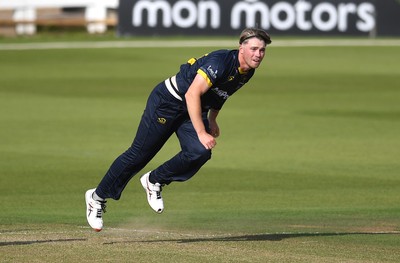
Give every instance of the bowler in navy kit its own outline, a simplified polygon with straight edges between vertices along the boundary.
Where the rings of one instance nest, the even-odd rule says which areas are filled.
[[[153,170],[141,176],[140,181],[145,191],[148,203],[155,212],[160,213],[164,210],[164,204],[161,195],[162,187],[176,181],[185,181],[191,178],[211,157],[211,151],[216,145],[216,139],[220,133],[216,118],[227,99],[249,81],[263,60],[266,48],[271,42],[270,36],[263,30],[255,28],[245,28],[240,36],[238,49],[230,50],[217,50],[198,58],[193,58],[181,66],[179,72],[175,75],[158,84],[150,94],[135,137],[131,146],[114,161],[105,175],[96,188],[88,190],[85,195],[87,221],[94,230],[101,231],[103,227],[103,214],[105,210],[106,199],[111,198],[115,200],[120,199],[122,192],[132,177],[142,170],[159,151],[174,132],[180,141],[181,151],[169,160]]]

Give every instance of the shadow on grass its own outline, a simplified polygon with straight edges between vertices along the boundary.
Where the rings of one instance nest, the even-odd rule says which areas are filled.
[[[187,238],[179,239],[164,239],[136,241],[123,241],[104,243],[106,245],[114,244],[119,243],[133,243],[137,242],[142,243],[171,242],[184,243],[209,242],[237,242],[260,241],[281,241],[286,239],[306,237],[324,237],[337,236],[360,235],[400,235],[400,232],[350,232],[342,233],[290,233],[268,234],[244,235],[236,236],[214,237]]]
[[[44,240],[40,240],[22,241],[14,241],[4,242],[0,242],[0,247],[5,246],[24,245],[36,244],[45,243],[65,242],[67,242],[84,241],[88,240],[86,238],[82,238],[80,239],[58,239]]]
[[[182,239],[178,241],[181,243],[204,242],[221,241],[225,242],[229,241],[233,241],[237,242],[242,241],[281,241],[286,239],[306,237],[323,237],[336,236],[359,235],[375,235],[390,234],[394,233],[282,233],[280,234],[268,234],[248,235],[236,236],[218,237],[208,238],[186,239]]]
[[[268,234],[261,234],[251,235],[208,237],[191,238],[171,239],[136,240],[117,241],[102,243],[105,245],[119,244],[130,243],[153,243],[168,242],[185,243],[208,242],[238,242],[261,241],[281,241],[286,239],[306,237],[324,237],[337,236],[360,235],[400,235],[400,232],[356,232],[334,233],[290,233]],[[87,238],[82,238],[74,239],[60,239],[38,240],[18,241],[0,242],[0,247],[7,246],[26,245],[46,243],[71,242],[82,241],[87,241]]]

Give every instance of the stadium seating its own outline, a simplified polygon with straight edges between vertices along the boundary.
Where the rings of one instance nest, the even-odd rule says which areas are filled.
[[[118,0],[32,0],[28,1],[22,0],[2,0],[0,3],[0,26],[14,27],[16,34],[21,35],[25,34],[30,35],[35,34],[38,25],[50,25],[73,26],[86,26],[88,33],[104,33],[107,29],[107,25],[116,25],[116,18],[109,15],[108,10],[115,10],[118,6]],[[66,10],[77,10],[82,12],[62,12]]]

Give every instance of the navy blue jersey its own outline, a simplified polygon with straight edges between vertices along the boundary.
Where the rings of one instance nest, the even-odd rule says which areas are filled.
[[[255,70],[253,69],[245,73],[239,70],[238,50],[218,50],[197,58],[192,58],[185,64],[181,65],[180,70],[176,75],[176,79],[180,95],[185,94],[197,74],[203,75],[210,88],[201,98],[202,106],[203,110],[213,109],[220,110],[228,98],[245,84],[254,74]]]

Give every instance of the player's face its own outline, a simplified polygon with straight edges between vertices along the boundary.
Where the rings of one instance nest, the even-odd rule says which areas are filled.
[[[258,68],[262,61],[265,55],[266,46],[264,41],[255,37],[250,39],[245,43],[241,44],[239,49],[240,55],[243,59],[238,61],[240,61],[240,66],[242,70],[248,70]]]

